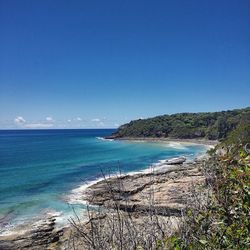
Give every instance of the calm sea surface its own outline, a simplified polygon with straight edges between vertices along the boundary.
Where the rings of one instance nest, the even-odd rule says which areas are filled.
[[[63,216],[72,213],[72,205],[76,204],[73,199],[69,199],[72,191],[85,182],[92,181],[101,177],[101,171],[115,173],[119,167],[122,172],[126,172],[139,171],[148,168],[149,165],[156,162],[161,159],[170,158],[182,155],[192,158],[206,151],[206,146],[198,145],[183,146],[177,143],[162,143],[115,141],[103,140],[102,137],[111,134],[113,130],[104,129],[100,130],[14,130],[8,131],[4,130],[0,131],[0,220],[3,228],[12,223],[4,224],[8,220],[13,223],[19,223],[28,219],[35,215],[45,213],[49,211],[60,212]]]

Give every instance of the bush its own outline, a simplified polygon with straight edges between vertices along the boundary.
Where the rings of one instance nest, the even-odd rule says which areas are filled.
[[[206,195],[200,196],[201,192],[197,191],[199,195],[194,195],[195,199],[193,199],[190,207],[186,212],[181,229],[177,235],[171,237],[167,240],[169,249],[250,249],[250,159],[249,152],[245,150],[244,146],[242,143],[244,141],[248,143],[247,139],[242,137],[241,143],[233,146],[237,148],[237,154],[232,154],[231,151],[220,157],[215,154],[205,166],[207,181],[207,187],[202,193]],[[240,128],[232,134],[224,144],[229,146],[228,143],[239,139],[242,133],[249,135],[245,128]]]

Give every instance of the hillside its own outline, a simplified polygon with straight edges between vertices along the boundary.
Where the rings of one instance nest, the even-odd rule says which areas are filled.
[[[250,123],[250,106],[248,108],[217,112],[189,113],[181,113],[169,115],[163,115],[152,118],[135,120],[121,126],[108,138],[141,137],[139,138],[148,137],[170,138],[185,139],[202,138],[212,140],[219,140],[224,138],[240,124],[246,124]]]

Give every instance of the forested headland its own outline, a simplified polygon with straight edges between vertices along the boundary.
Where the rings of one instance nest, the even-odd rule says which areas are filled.
[[[148,137],[157,138],[196,139],[220,140],[226,138],[228,134],[239,126],[250,123],[250,107],[242,109],[238,109],[226,111],[216,112],[188,113],[180,113],[169,115],[162,115],[151,118],[134,120],[119,127],[110,137],[113,138],[150,138]]]

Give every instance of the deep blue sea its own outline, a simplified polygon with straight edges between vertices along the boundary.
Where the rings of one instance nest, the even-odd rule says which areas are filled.
[[[100,178],[102,171],[112,173],[117,172],[118,168],[124,173],[143,170],[159,160],[183,155],[192,158],[206,151],[207,147],[200,145],[184,145],[176,143],[117,141],[103,140],[102,137],[112,134],[113,130],[107,129],[78,130],[0,130],[0,221],[2,229],[10,225],[17,223],[21,223],[35,216],[51,211],[56,212],[60,212],[62,216],[72,214],[72,206],[77,205],[69,197],[76,188],[85,183]]]

